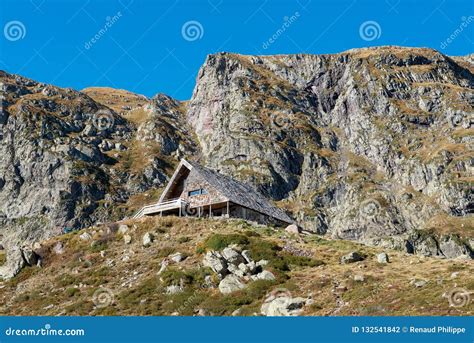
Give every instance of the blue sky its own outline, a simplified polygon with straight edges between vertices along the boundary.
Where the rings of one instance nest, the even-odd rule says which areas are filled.
[[[0,23],[3,34],[0,38],[0,69],[26,76],[39,81],[79,90],[89,86],[106,86],[125,89],[149,96],[159,93],[165,93],[182,100],[191,98],[197,73],[208,54],[225,51],[247,54],[335,53],[357,47],[391,45],[433,47],[449,55],[464,55],[474,52],[474,1],[446,0],[419,1],[393,0],[368,1],[364,0],[298,0],[294,1],[244,0],[237,1],[215,0],[192,1],[188,0],[153,1],[149,0],[92,1],[64,0],[0,0]]]

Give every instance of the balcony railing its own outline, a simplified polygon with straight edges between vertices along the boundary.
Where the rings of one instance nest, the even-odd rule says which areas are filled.
[[[165,211],[174,209],[178,209],[187,206],[188,202],[180,198],[177,198],[165,201],[155,204],[144,206],[131,218],[135,219],[143,217],[143,216],[158,213]]]

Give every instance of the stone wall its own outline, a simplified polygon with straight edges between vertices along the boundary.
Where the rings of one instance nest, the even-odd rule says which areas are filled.
[[[184,199],[190,203],[192,207],[196,206],[200,206],[207,205],[211,203],[224,202],[229,200],[221,194],[195,171],[191,170],[190,174],[184,181],[184,186],[180,198]],[[189,191],[204,189],[207,191],[207,194],[191,196],[188,195]]]

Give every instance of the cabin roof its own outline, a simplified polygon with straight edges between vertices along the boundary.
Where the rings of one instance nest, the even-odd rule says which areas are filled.
[[[270,203],[270,201],[249,185],[217,172],[208,168],[202,166],[195,162],[186,161],[185,159],[182,159],[160,198],[160,202],[162,202],[179,173],[182,168],[193,169],[219,192],[233,203],[246,207],[284,222],[287,223],[293,223],[294,221],[281,209]]]

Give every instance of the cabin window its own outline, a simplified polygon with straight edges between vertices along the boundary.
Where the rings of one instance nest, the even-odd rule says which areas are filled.
[[[200,188],[202,189],[193,190],[188,192],[188,196],[192,196],[208,194],[207,190]]]

